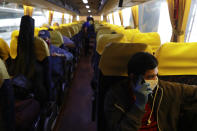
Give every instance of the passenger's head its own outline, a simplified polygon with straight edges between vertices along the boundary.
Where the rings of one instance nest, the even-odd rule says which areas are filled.
[[[128,63],[128,75],[133,78],[134,78],[134,80],[138,78],[139,76],[143,76],[144,80],[156,80],[157,78],[158,70],[157,65],[158,67],[158,62],[156,58],[152,55],[148,53],[144,52],[139,52],[132,56]]]
[[[89,15],[87,18],[87,21],[90,21],[91,19],[91,17]]]
[[[48,45],[49,47],[50,43],[50,35],[49,31],[45,30],[41,30],[41,32],[40,30],[38,36],[42,38]]]

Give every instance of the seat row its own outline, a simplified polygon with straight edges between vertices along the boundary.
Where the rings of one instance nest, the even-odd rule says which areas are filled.
[[[159,70],[159,78],[167,81],[183,83],[184,84],[197,85],[196,78],[197,80],[197,60],[196,62],[197,54],[194,52],[197,48],[197,43],[172,43],[172,42],[161,45],[159,35],[156,33],[141,33],[135,29],[128,29],[126,30],[120,27],[120,28],[114,25],[110,25],[105,23],[101,23],[96,25],[97,36],[95,46],[96,46],[95,53],[93,60],[94,76],[92,82],[92,86],[94,90],[95,96],[96,105],[97,105],[94,113],[97,115],[92,118],[97,118],[98,131],[105,129],[104,114],[104,103],[105,95],[111,86],[121,81],[121,80],[128,79],[127,70],[127,65],[129,60],[135,53],[140,52],[147,52],[155,55],[158,60],[159,64],[158,68]],[[185,123],[187,127],[193,126],[191,121],[197,118],[195,114],[191,111],[186,111],[187,116],[191,122]]]
[[[60,25],[60,27],[54,27],[56,26],[48,27],[34,28],[34,20],[28,16],[23,16],[21,20],[20,31],[16,30],[12,32],[10,47],[8,45],[3,39],[0,39],[0,88],[0,130],[7,130],[12,131],[16,130],[25,131],[29,130],[46,131],[52,130],[54,126],[55,120],[62,105],[64,96],[66,95],[73,77],[80,55],[82,46],[80,29],[82,24],[80,23],[74,23],[66,25]],[[72,32],[69,37],[64,36],[63,32]],[[61,28],[61,31],[57,30]]]

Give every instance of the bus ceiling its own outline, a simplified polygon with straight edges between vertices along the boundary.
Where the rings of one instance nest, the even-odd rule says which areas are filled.
[[[44,9],[51,10],[64,13],[68,13],[74,15],[79,15],[83,16],[92,15],[102,15],[100,14],[106,15],[111,12],[112,12],[121,8],[129,7],[146,2],[150,1],[152,0],[86,0],[89,2],[84,4],[83,1],[84,0],[2,0],[5,2],[10,2],[15,3],[32,6],[38,7]],[[89,7],[89,9],[87,9],[87,4]],[[88,11],[89,10],[91,11]]]

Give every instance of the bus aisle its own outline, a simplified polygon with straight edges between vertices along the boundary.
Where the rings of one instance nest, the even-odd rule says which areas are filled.
[[[57,125],[56,126],[55,131],[96,131],[96,126],[95,122],[92,122],[91,117],[92,106],[92,102],[91,100],[93,92],[91,88],[90,82],[93,75],[93,71],[91,65],[91,54],[90,56],[86,56],[82,55],[76,70],[75,76],[72,83],[68,96],[64,98],[64,104],[61,112],[57,121]]]

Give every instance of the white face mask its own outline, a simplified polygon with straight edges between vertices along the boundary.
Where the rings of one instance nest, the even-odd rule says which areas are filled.
[[[156,86],[157,86],[158,82],[158,78],[155,79],[157,80],[145,80],[145,82],[150,84],[150,87],[153,91]]]

